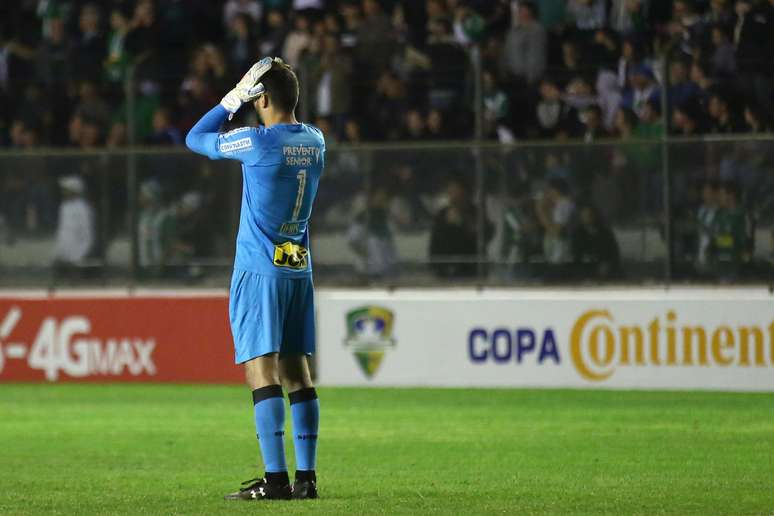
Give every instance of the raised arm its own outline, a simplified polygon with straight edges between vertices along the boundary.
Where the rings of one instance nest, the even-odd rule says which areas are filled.
[[[253,146],[250,138],[244,138],[231,142],[226,138],[241,130],[222,135],[218,132],[224,121],[244,104],[252,101],[264,92],[264,87],[260,80],[263,75],[270,70],[274,62],[283,62],[278,58],[265,57],[253,65],[236,86],[224,96],[219,105],[209,111],[195,124],[186,136],[186,144],[188,148],[197,153],[207,156],[211,159],[221,159],[225,158],[240,159],[233,155],[234,151],[243,151]]]
[[[206,156],[212,159],[220,159],[225,157],[219,151],[218,146],[219,132],[220,128],[230,113],[226,108],[219,104],[205,114],[191,129],[186,137],[186,146],[192,151]]]

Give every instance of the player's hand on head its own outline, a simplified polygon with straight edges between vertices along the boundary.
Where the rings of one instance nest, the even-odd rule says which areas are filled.
[[[275,63],[284,64],[283,59],[276,57],[264,57],[253,65],[244,75],[233,90],[230,91],[223,99],[221,103],[227,110],[233,114],[240,108],[242,104],[253,101],[262,94],[265,90],[264,86],[261,82],[262,77],[270,70]]]

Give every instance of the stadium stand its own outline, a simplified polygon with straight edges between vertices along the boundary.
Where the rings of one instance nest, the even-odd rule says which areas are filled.
[[[624,133],[615,121],[619,109],[634,111],[633,130],[647,134],[654,118],[661,121],[660,96],[665,89],[670,131],[681,134],[765,132],[771,130],[774,45],[774,5],[769,1],[743,0],[544,0],[540,2],[496,0],[348,0],[333,1],[249,0],[138,0],[134,1],[28,0],[7,9],[0,23],[0,87],[3,108],[0,118],[0,145],[18,147],[45,145],[82,147],[121,146],[130,141],[152,145],[176,145],[202,108],[211,105],[257,55],[281,55],[309,79],[302,109],[310,119],[332,127],[331,139],[350,141],[349,123],[365,141],[471,138],[474,73],[468,55],[472,45],[481,48],[485,84],[486,138],[496,139],[621,137]],[[127,135],[126,88],[136,89],[134,135]],[[601,117],[600,127],[589,128],[585,119]]]
[[[611,281],[761,281],[772,277],[774,205],[772,118],[774,51],[774,1],[523,0],[338,0],[160,0],[104,1],[23,0],[2,12],[0,27],[0,266],[12,271],[3,280],[51,284],[64,279],[127,282],[127,278],[200,282],[217,270],[216,285],[229,270],[238,211],[239,176],[229,164],[207,162],[185,153],[180,144],[189,127],[226,92],[257,55],[281,55],[298,70],[302,86],[299,115],[322,128],[328,141],[327,165],[314,216],[315,262],[320,282],[414,284]],[[62,182],[82,181],[78,200],[88,214],[90,246],[77,262],[63,265],[52,250],[70,194]],[[258,123],[244,108],[232,124]]]

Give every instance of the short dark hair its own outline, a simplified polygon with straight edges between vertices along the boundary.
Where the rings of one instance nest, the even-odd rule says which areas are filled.
[[[262,77],[261,81],[265,88],[265,94],[269,96],[272,102],[278,110],[289,113],[293,113],[297,105],[299,97],[299,84],[297,76],[289,65],[275,62],[270,70]]]

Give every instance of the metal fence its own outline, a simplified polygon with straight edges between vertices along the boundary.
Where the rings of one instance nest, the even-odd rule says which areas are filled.
[[[607,283],[675,283],[770,282],[774,272],[774,139],[719,139],[511,145],[450,143],[401,146],[354,145],[330,147],[311,223],[313,261],[318,284],[408,286],[588,284]],[[226,286],[231,267],[240,206],[241,176],[238,163],[208,161],[182,149],[129,151],[0,153],[0,286],[144,285]],[[71,177],[80,178],[84,192],[67,184]]]

